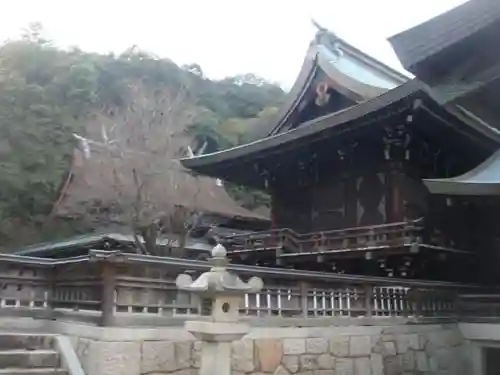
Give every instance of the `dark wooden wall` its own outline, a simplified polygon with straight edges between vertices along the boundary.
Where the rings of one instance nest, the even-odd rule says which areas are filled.
[[[334,179],[330,181],[291,190],[286,188],[278,189],[272,194],[272,208],[274,223],[277,228],[288,227],[300,232],[306,232],[346,228],[369,225],[376,225],[391,222],[392,213],[387,210],[392,206],[386,203],[391,199],[392,189],[388,184],[391,180],[387,177],[389,173],[385,170],[380,172],[370,171],[352,175],[341,179]]]

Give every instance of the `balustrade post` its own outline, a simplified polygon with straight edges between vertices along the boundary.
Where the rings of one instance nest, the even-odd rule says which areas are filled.
[[[459,293],[456,291],[454,291],[453,307],[454,313],[454,318],[457,318],[461,316],[462,310],[461,301]]]
[[[415,316],[418,318],[422,316],[423,314],[422,303],[423,305],[423,296],[421,292],[417,289],[415,289],[415,290],[413,293],[414,306],[415,306],[414,310],[415,312]]]
[[[308,318],[308,293],[309,287],[308,283],[304,282],[300,282],[299,284],[300,288],[300,294],[301,308],[302,314],[304,318]]]
[[[101,319],[100,326],[110,326],[114,325],[115,319],[114,313],[115,309],[115,301],[116,279],[116,264],[112,262],[108,261],[103,261],[101,264],[101,288],[102,293],[101,308]]]
[[[54,306],[55,294],[56,278],[57,268],[54,267],[47,270],[46,279],[47,283],[46,302],[46,318],[49,319],[54,320]]]
[[[364,286],[365,294],[365,311],[366,317],[372,317],[373,315],[373,286],[369,284]]]

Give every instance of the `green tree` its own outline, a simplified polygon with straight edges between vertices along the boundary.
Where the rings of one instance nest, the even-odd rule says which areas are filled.
[[[73,133],[91,137],[101,129],[100,119],[105,118],[112,122],[117,113],[127,108],[128,102],[141,103],[140,99],[132,88],[140,84],[153,93],[166,89],[176,93],[183,87],[190,87],[185,96],[187,102],[196,103],[196,118],[188,133],[201,145],[208,143],[207,151],[213,151],[246,142],[252,133],[281,102],[285,94],[280,88],[253,75],[245,75],[214,81],[205,77],[201,68],[195,64],[181,68],[168,59],[159,58],[134,46],[120,55],[88,53],[78,49],[64,50],[58,48],[44,36],[43,28],[38,24],[31,24],[19,40],[13,40],[0,45],[0,243],[10,245],[38,241],[46,236],[58,236],[60,232],[81,230],[72,225],[51,226],[50,231],[44,231],[48,224],[47,218],[67,176],[75,145]],[[254,200],[243,191],[243,201]]]

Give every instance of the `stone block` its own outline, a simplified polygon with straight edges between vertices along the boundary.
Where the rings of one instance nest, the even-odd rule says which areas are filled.
[[[444,333],[444,340],[446,345],[449,346],[453,347],[461,345],[464,342],[463,337],[461,333],[458,329],[451,329],[453,330],[449,330]]]
[[[428,359],[429,369],[431,373],[435,373],[437,372],[439,368],[438,363],[435,357],[428,357]]]
[[[330,353],[337,357],[348,357],[349,355],[349,336],[337,336],[332,338],[331,338],[329,342],[330,349]]]
[[[381,341],[381,337],[379,336],[370,336],[371,346],[371,352],[374,353],[382,354],[384,350],[384,343]]]
[[[159,341],[146,341],[142,343],[142,357],[140,362],[141,374],[153,372],[172,372],[178,370],[175,355],[175,346],[173,342]]]
[[[193,369],[184,369],[182,370],[176,371],[170,374],[171,375],[197,375],[197,370]]]
[[[383,334],[381,337],[381,341],[385,342],[390,341],[395,341],[395,338],[393,334]]]
[[[177,369],[182,370],[191,368],[192,364],[192,352],[193,342],[179,342],[174,344],[174,349]]]
[[[317,370],[312,373],[315,375],[334,375],[336,374],[333,369],[329,369],[331,370]]]
[[[419,337],[419,347],[421,348],[425,348],[428,340],[427,339],[427,335],[423,333],[418,335]]]
[[[427,356],[425,352],[421,351],[417,351],[415,354],[416,358],[416,369],[419,371],[424,372],[429,371],[429,365]]]
[[[371,374],[372,375],[384,375],[383,358],[381,354],[372,354],[370,358]]]
[[[399,356],[392,356],[384,358],[383,363],[384,361],[384,371],[385,371],[384,375],[401,375],[403,372],[401,360],[403,359]]]
[[[415,352],[412,350],[408,350],[407,352],[401,355],[402,359],[402,364],[403,370],[411,371],[415,369],[416,367],[416,363]]]
[[[319,354],[328,353],[329,351],[329,343],[327,339],[325,338],[310,338],[306,339],[306,353],[313,354]]]
[[[257,359],[257,364],[259,371],[273,373],[278,367],[282,361],[283,353],[283,349],[281,340],[269,339],[260,339],[254,341],[255,349]]]
[[[191,359],[192,367],[197,369],[200,367],[201,361],[201,345],[202,345],[201,341],[195,341],[192,346],[192,350]]]
[[[416,350],[420,349],[420,343],[418,334],[402,334],[400,335],[396,335],[395,339],[397,352],[398,354],[402,354],[409,350],[410,349]]]
[[[353,375],[354,373],[354,360],[349,358],[337,358],[335,362],[335,374],[338,375]]]
[[[300,370],[300,365],[299,356],[289,355],[284,355],[282,361],[283,366],[289,371],[292,373],[296,373]]]
[[[350,339],[349,351],[349,355],[352,357],[365,356],[369,356],[371,353],[371,347],[370,336],[352,336]]]
[[[85,372],[92,375],[113,375],[117,374],[124,375],[137,375],[141,374],[141,351],[139,342],[100,342],[90,340],[88,344],[87,353],[85,360],[86,363],[81,362]]]
[[[282,366],[278,366],[278,367],[273,373],[273,375],[290,375],[290,373],[286,368]]]
[[[0,369],[11,368],[55,368],[59,367],[60,360],[60,356],[58,352],[54,350],[2,350],[0,353]]]
[[[397,355],[396,347],[394,342],[389,341],[387,342],[383,342],[383,354],[387,356]]]
[[[318,363],[317,358],[319,357],[316,355],[309,354],[305,354],[300,356],[300,369],[301,371],[306,370],[316,370],[320,369]]]
[[[334,368],[335,363],[335,359],[329,354],[322,354],[317,357],[317,361],[319,369],[326,370],[330,370]]]
[[[234,371],[249,372],[255,371],[254,356],[254,342],[251,340],[240,340],[232,343],[232,368]]]
[[[436,359],[437,366],[439,370],[447,370],[452,367],[452,363],[454,359],[450,350],[446,348],[437,349],[432,358]]]
[[[357,375],[362,375],[371,374],[371,366],[370,359],[367,357],[360,357],[362,358],[358,358],[354,359],[354,374]]]
[[[440,348],[446,347],[448,346],[447,341],[446,333],[442,331],[437,331],[435,332],[430,332],[426,334],[427,342],[425,348],[427,351],[432,352]]]
[[[303,339],[299,338],[295,339],[296,338],[291,338],[289,339],[284,339],[283,342],[283,353],[286,355],[296,355],[305,354],[306,350],[306,341]]]

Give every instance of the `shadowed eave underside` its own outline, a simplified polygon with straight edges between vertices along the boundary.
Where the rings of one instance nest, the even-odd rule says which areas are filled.
[[[489,158],[481,164],[472,170],[462,175],[453,178],[437,179],[429,179],[423,181],[431,193],[435,194],[473,196],[500,196],[500,151],[497,151]]]
[[[352,123],[369,123],[369,118],[376,118],[376,114],[404,101],[414,102],[418,99],[431,102],[436,107],[460,121],[471,133],[486,141],[493,148],[499,147],[494,145],[500,145],[500,132],[487,124],[476,121],[463,115],[453,106],[444,107],[439,105],[426,85],[415,79],[372,99],[338,112],[312,120],[298,128],[247,144],[219,152],[181,160],[182,164],[186,167],[211,176],[226,176],[222,173],[226,168],[250,164],[268,155],[279,153],[285,144],[289,148],[298,143],[309,143],[321,138],[332,137],[339,132],[347,130]]]

